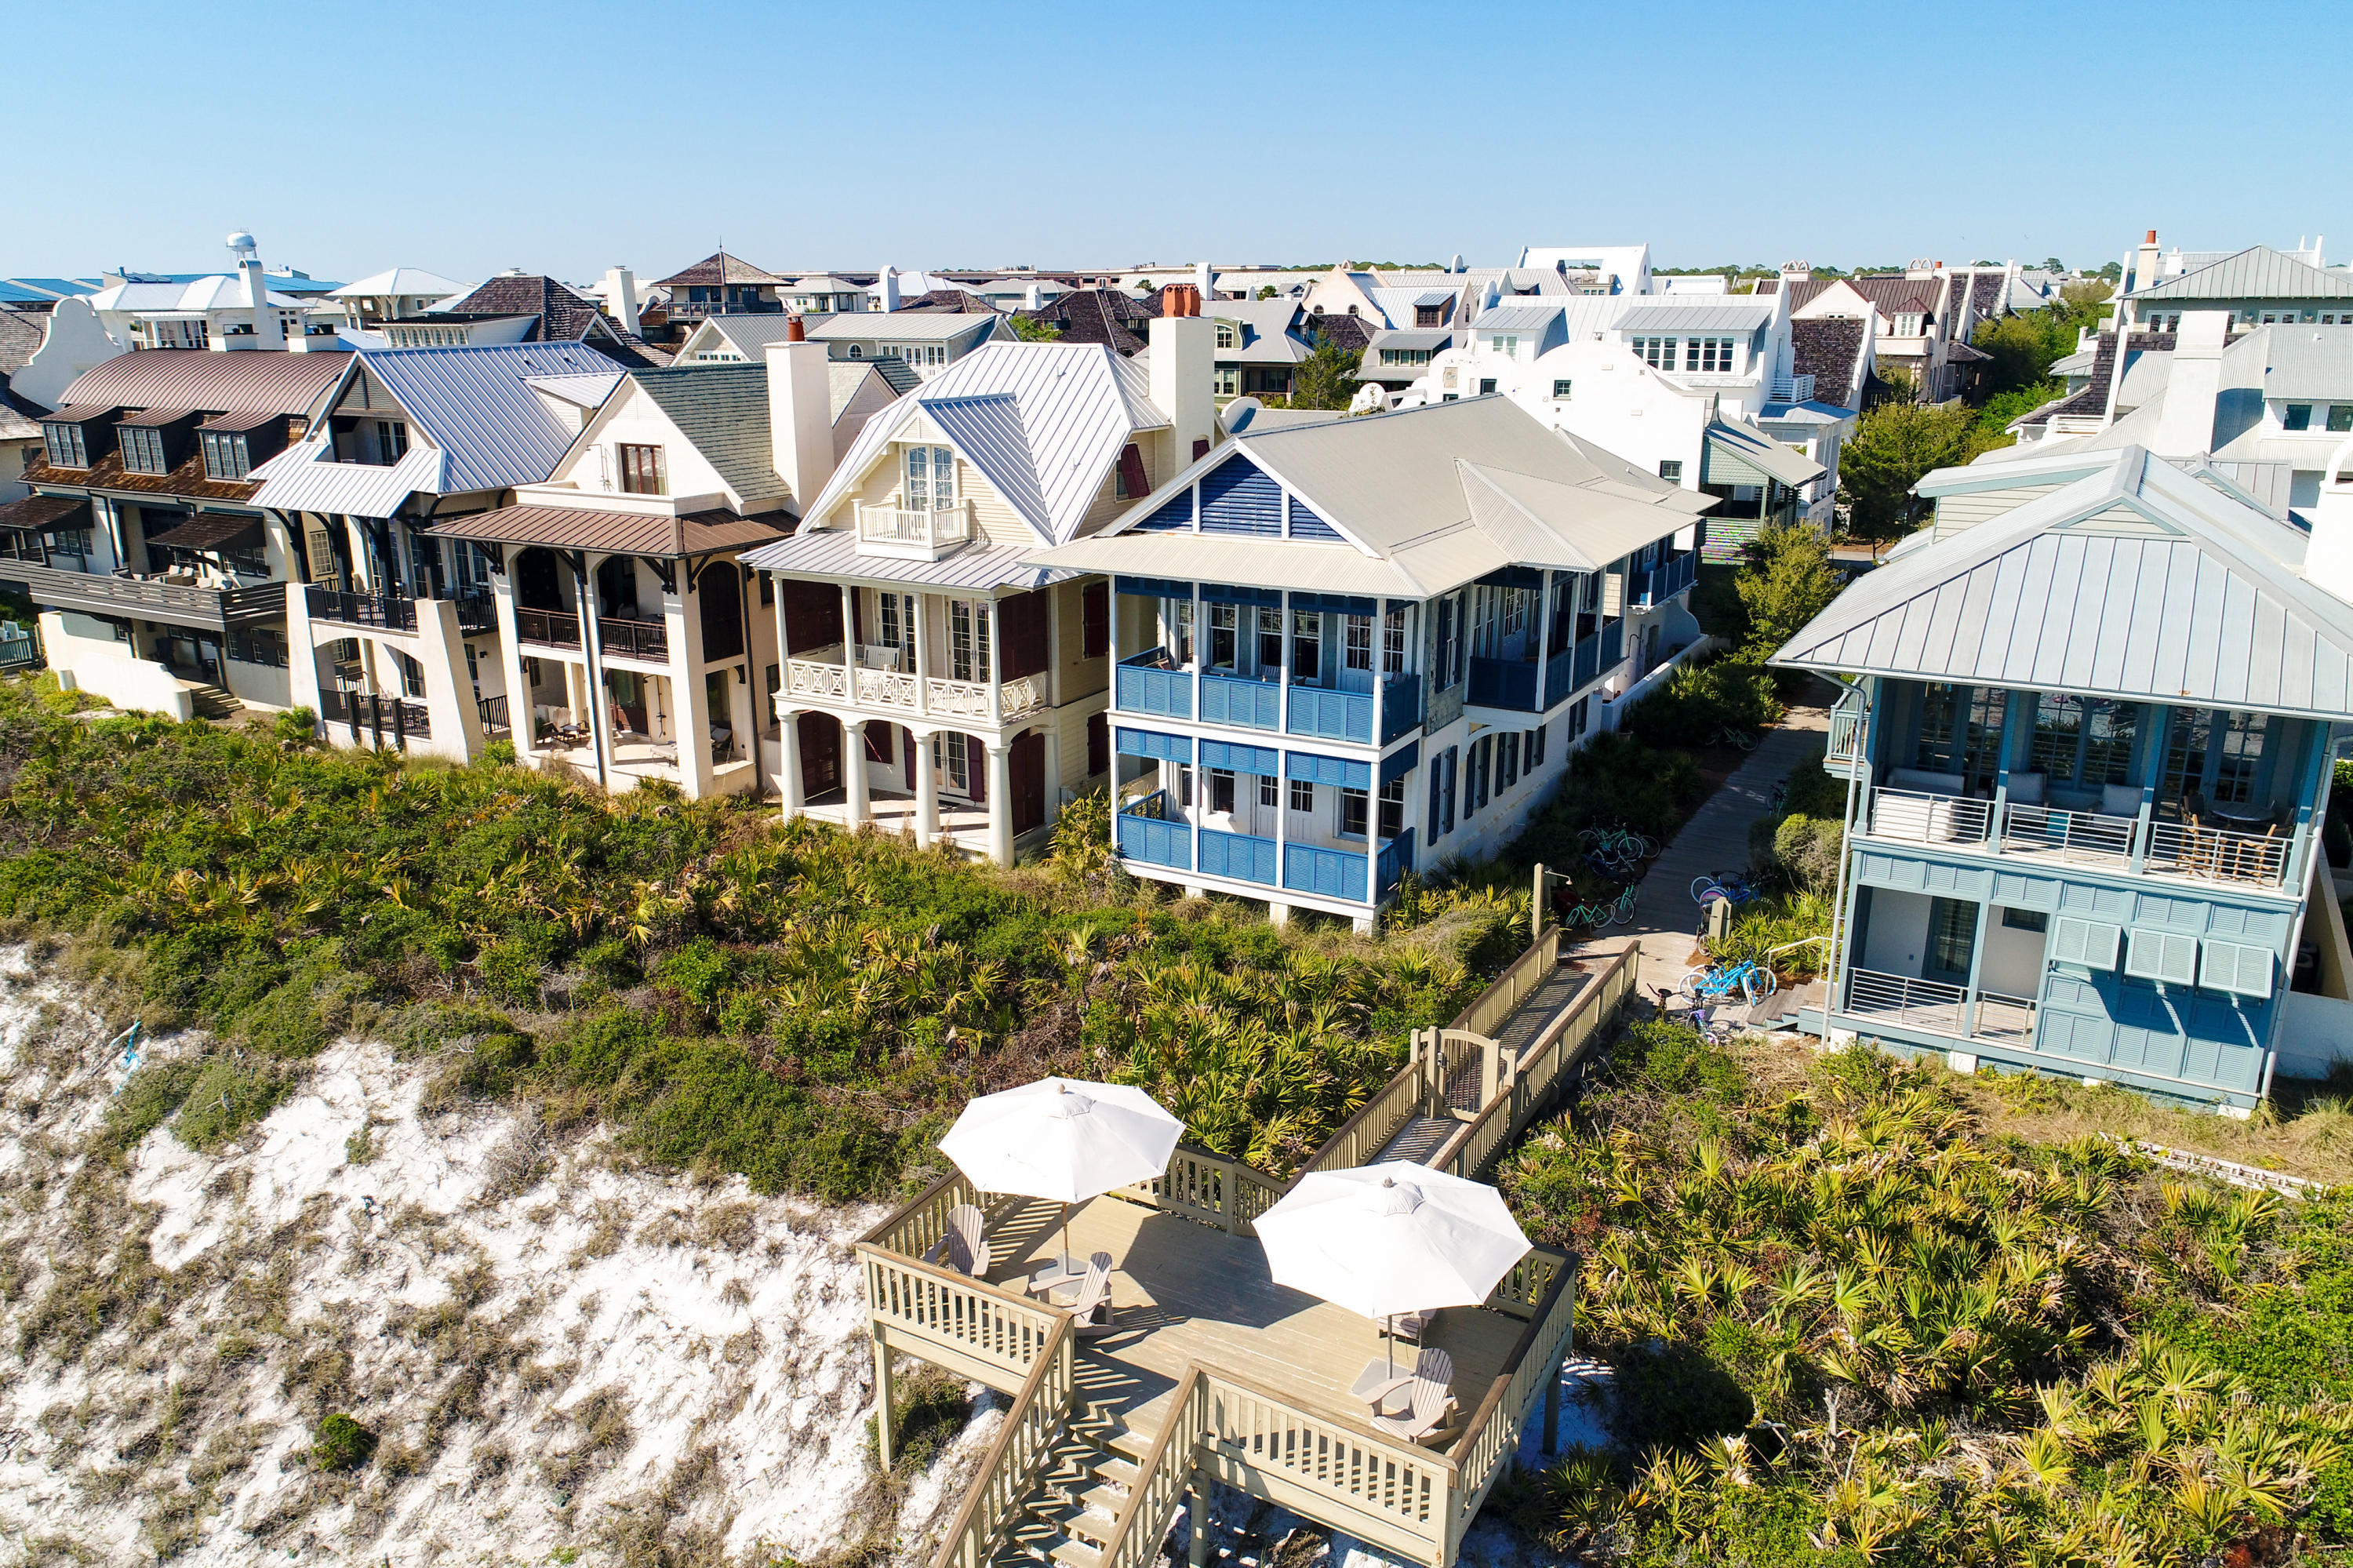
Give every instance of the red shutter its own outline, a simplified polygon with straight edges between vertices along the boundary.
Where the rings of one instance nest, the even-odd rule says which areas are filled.
[[[1050,614],[1047,590],[1035,590],[998,601],[998,627],[1002,641],[999,655],[999,673],[1006,681],[1045,673],[1050,663]]]
[[[1119,459],[1119,470],[1127,499],[1143,499],[1150,491],[1139,449],[1132,442],[1124,447]]]
[[[1084,585],[1082,591],[1082,657],[1091,658],[1103,656],[1107,653],[1109,642],[1109,584],[1104,581]]]
[[[1192,460],[1197,461],[1207,455],[1210,449],[1211,441],[1207,438],[1196,438],[1192,444]]]
[[[1090,776],[1104,773],[1110,768],[1110,753],[1107,715],[1098,712],[1088,718],[1086,726],[1087,770]]]
[[[977,736],[966,736],[968,789],[969,799],[976,804],[986,804],[987,797],[987,760],[986,746]]]

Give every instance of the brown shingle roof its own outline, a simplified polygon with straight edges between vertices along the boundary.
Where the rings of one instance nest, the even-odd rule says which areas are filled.
[[[36,461],[26,470],[23,477],[29,483],[82,487],[89,490],[183,497],[192,499],[238,502],[249,501],[260,489],[259,482],[225,482],[209,479],[200,449],[168,473],[158,475],[124,471],[119,452],[109,452],[86,471],[51,468],[46,461]]]
[[[1146,347],[1145,324],[1159,314],[1159,296],[1140,301],[1114,289],[1074,289],[1043,303],[1037,311],[1016,313],[1060,327],[1062,343],[1109,344],[1124,358]]]
[[[987,299],[962,290],[945,288],[902,297],[900,313],[911,312],[967,313],[993,313],[997,308]]]
[[[32,531],[52,526],[66,518],[88,510],[90,503],[84,497],[36,494],[0,505],[0,530]]]
[[[668,278],[658,281],[653,286],[671,288],[731,284],[778,284],[787,281],[751,265],[721,250],[683,269]]]
[[[797,521],[789,513],[775,512],[747,517],[721,510],[676,516],[538,505],[515,505],[439,523],[427,532],[446,538],[661,557],[672,557],[764,545],[790,535]]]
[[[1794,374],[1816,377],[1817,396],[1831,402],[1844,398],[1854,387],[1856,365],[1862,349],[1866,323],[1860,318],[1825,318],[1794,320],[1791,324]]]

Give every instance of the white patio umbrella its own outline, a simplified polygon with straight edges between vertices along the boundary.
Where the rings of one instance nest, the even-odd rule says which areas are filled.
[[[978,1190],[1012,1193],[1074,1205],[1114,1189],[1163,1175],[1184,1125],[1138,1087],[1053,1077],[971,1100],[939,1146]],[[1067,1267],[1069,1255],[1066,1214],[1062,1254]]]
[[[1394,1161],[1374,1166],[1311,1173],[1254,1223],[1276,1283],[1303,1291],[1383,1323],[1399,1315],[1483,1303],[1508,1270],[1532,1248],[1495,1188],[1416,1164]]]

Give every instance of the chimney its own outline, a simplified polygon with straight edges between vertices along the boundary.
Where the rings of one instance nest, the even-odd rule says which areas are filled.
[[[1205,260],[1197,263],[1195,270],[1195,285],[1202,302],[1213,302],[1217,297],[1214,287],[1214,273],[1210,263]]]
[[[1167,311],[1148,323],[1150,398],[1173,421],[1174,450],[1172,471],[1194,461],[1198,450],[1214,440],[1214,324],[1198,314],[1198,303],[1191,285],[1176,285],[1168,290]]]
[[[2158,281],[2159,249],[2157,229],[2151,228],[2146,231],[2145,238],[2136,254],[2132,279],[2128,290],[2145,289]]]
[[[227,239],[242,278],[246,307],[249,310],[253,334],[250,346],[258,348],[282,348],[284,340],[277,312],[269,304],[266,274],[258,255],[258,245],[250,234],[241,231],[231,233]],[[226,334],[214,334],[209,345],[215,348],[230,347]]]
[[[2304,547],[2304,580],[2353,604],[2353,440],[2341,441],[2328,456],[2328,466],[2320,471],[2320,499],[2312,508],[2312,541]]]
[[[2231,314],[2227,310],[2185,311],[2172,355],[2157,428],[2149,439],[2148,447],[2161,457],[2180,459],[2211,451],[2221,383],[2221,362]]]
[[[1042,292],[1039,284],[1032,281],[1026,286],[1024,309],[1034,313],[1042,307]]]
[[[786,342],[768,344],[765,352],[774,470],[789,488],[792,507],[803,515],[832,473],[834,456],[827,351],[825,345],[806,342],[799,315],[788,318]]]
[[[603,291],[607,310],[627,334],[634,336],[640,334],[639,304],[636,292],[633,273],[628,266],[616,266],[605,275]]]
[[[897,312],[901,307],[902,300],[899,271],[892,266],[886,265],[882,271],[881,281],[881,309],[886,313]]]
[[[1161,292],[1161,309],[1163,316],[1184,317],[1197,317],[1200,315],[1203,297],[1196,284],[1172,284],[1164,287]]]
[[[796,313],[788,314],[786,322],[786,343],[802,343],[807,341],[804,318],[800,313]]]

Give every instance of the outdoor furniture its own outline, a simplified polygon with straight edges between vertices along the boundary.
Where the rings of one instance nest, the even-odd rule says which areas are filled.
[[[923,1262],[945,1264],[974,1278],[984,1277],[990,1266],[990,1249],[985,1236],[985,1219],[980,1210],[972,1204],[958,1204],[950,1211],[947,1229],[923,1255]]]
[[[1432,1357],[1443,1359],[1443,1352],[1425,1351],[1412,1378],[1407,1411],[1398,1416],[1375,1413],[1370,1421],[1377,1429],[1394,1436],[1419,1443],[1437,1433],[1448,1412],[1457,1404],[1448,1382],[1433,1375]],[[1445,1361],[1446,1371],[1451,1381],[1451,1361]]]
[[[1110,1277],[1113,1262],[1110,1253],[1098,1252],[1092,1255],[1085,1272],[1072,1286],[1067,1274],[1039,1293],[1048,1304],[1069,1314],[1077,1330],[1083,1337],[1109,1331],[1113,1325]],[[1040,1271],[1041,1278],[1049,1271]]]
[[[1409,1386],[1413,1382],[1413,1372],[1397,1372],[1392,1363],[1382,1358],[1374,1358],[1367,1361],[1350,1388],[1351,1396],[1366,1401],[1374,1415],[1381,1414],[1390,1395]],[[1399,1406],[1399,1414],[1403,1414],[1408,1406]]]
[[[1105,1192],[1162,1176],[1184,1127],[1140,1088],[1050,1077],[1036,1083],[971,1100],[938,1145],[979,1192],[1040,1198],[1064,1205],[1062,1253],[1067,1258],[1069,1210]]]
[[[1440,1389],[1451,1390],[1454,1368],[1450,1355],[1443,1350],[1427,1347],[1419,1351],[1413,1372],[1400,1374],[1382,1361],[1368,1361],[1350,1393],[1367,1401],[1375,1417],[1405,1418],[1412,1410],[1410,1398],[1389,1409],[1390,1397],[1420,1381],[1434,1382]],[[1453,1403],[1450,1393],[1448,1403]]]
[[[1436,1315],[1434,1311],[1419,1311],[1398,1314],[1389,1320],[1389,1332],[1392,1338],[1419,1345]]]

